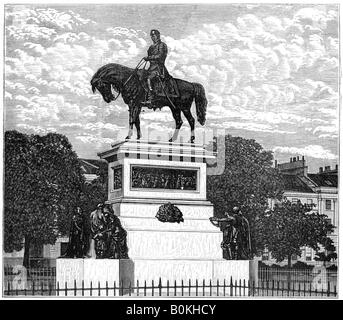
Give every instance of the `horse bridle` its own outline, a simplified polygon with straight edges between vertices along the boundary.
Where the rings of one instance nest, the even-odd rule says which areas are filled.
[[[138,64],[135,69],[129,77],[125,82],[123,85],[123,89],[132,77],[138,70],[142,65],[143,60],[145,63],[143,67],[144,69],[148,61],[144,61],[144,59],[141,59],[141,60]],[[113,84],[108,81],[104,81],[100,79],[98,81],[101,83],[105,83],[109,84],[111,89],[111,93],[113,94],[112,89],[114,89],[114,91],[117,91],[113,88]],[[116,101],[120,95],[121,93],[121,92],[118,88],[118,95],[111,101]]]

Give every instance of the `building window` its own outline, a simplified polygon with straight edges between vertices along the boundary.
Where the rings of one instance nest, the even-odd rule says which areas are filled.
[[[332,210],[332,201],[330,200],[325,200],[325,209],[328,210]]]

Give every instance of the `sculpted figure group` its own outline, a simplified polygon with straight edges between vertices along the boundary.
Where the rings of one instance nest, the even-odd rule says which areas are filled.
[[[251,247],[250,228],[248,220],[244,217],[242,213],[238,207],[233,207],[233,215],[226,212],[224,218],[211,217],[210,220],[212,224],[220,228],[223,233],[223,240],[221,244],[223,251],[223,258],[229,260],[247,260],[251,259]]]
[[[83,214],[80,208],[77,208],[76,213],[73,215],[70,232],[69,243],[66,252],[63,256],[63,258],[77,258],[118,259],[128,259],[128,249],[126,241],[127,233],[122,226],[119,219],[115,214],[110,204],[99,204],[96,210],[92,212],[89,216]]]

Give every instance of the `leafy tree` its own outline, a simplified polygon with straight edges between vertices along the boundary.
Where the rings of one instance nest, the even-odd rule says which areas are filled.
[[[302,247],[307,246],[319,252],[321,246],[326,246],[333,241],[329,238],[328,233],[333,232],[334,226],[328,220],[326,215],[314,211],[312,205],[307,205],[303,204],[299,201],[296,203],[292,203],[286,199],[281,202],[275,204],[274,209],[259,218],[259,223],[262,230],[263,242],[270,252],[272,257],[279,263],[287,258],[289,269],[291,266],[291,259],[292,255],[300,256]]]
[[[324,246],[324,251],[317,251],[314,260],[319,261],[323,261],[325,266],[326,263],[337,259],[337,255],[335,246],[334,245],[333,241],[331,238],[327,238],[327,240]]]
[[[23,266],[29,266],[29,250],[32,245],[54,244],[58,236],[67,234],[70,222],[70,217],[79,203],[84,178],[82,174],[78,158],[67,138],[61,134],[51,133],[44,136],[23,134],[17,131],[6,131],[5,136],[5,175],[4,238],[4,251],[9,252],[25,248]]]
[[[260,225],[256,223],[259,216],[268,209],[268,198],[280,198],[282,193],[283,185],[282,178],[278,170],[273,167],[273,156],[271,151],[265,151],[259,143],[252,139],[247,139],[225,135],[225,150],[217,150],[217,140],[214,141],[214,148],[218,153],[225,152],[225,168],[223,173],[219,175],[208,175],[207,180],[207,196],[214,206],[214,215],[218,217],[223,217],[225,212],[231,212],[233,207],[237,206],[241,208],[243,214],[249,220],[251,231],[251,238],[253,253],[255,254],[263,249],[262,238]]]

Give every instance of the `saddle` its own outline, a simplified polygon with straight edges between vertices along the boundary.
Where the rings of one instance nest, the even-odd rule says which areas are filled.
[[[165,74],[155,78],[152,84],[153,92],[156,98],[161,97],[166,97],[166,93],[170,98],[175,98],[180,97],[179,89],[176,81],[166,70]],[[139,79],[140,83],[146,92],[149,90],[147,84],[148,71],[146,70],[138,70],[137,74]]]

